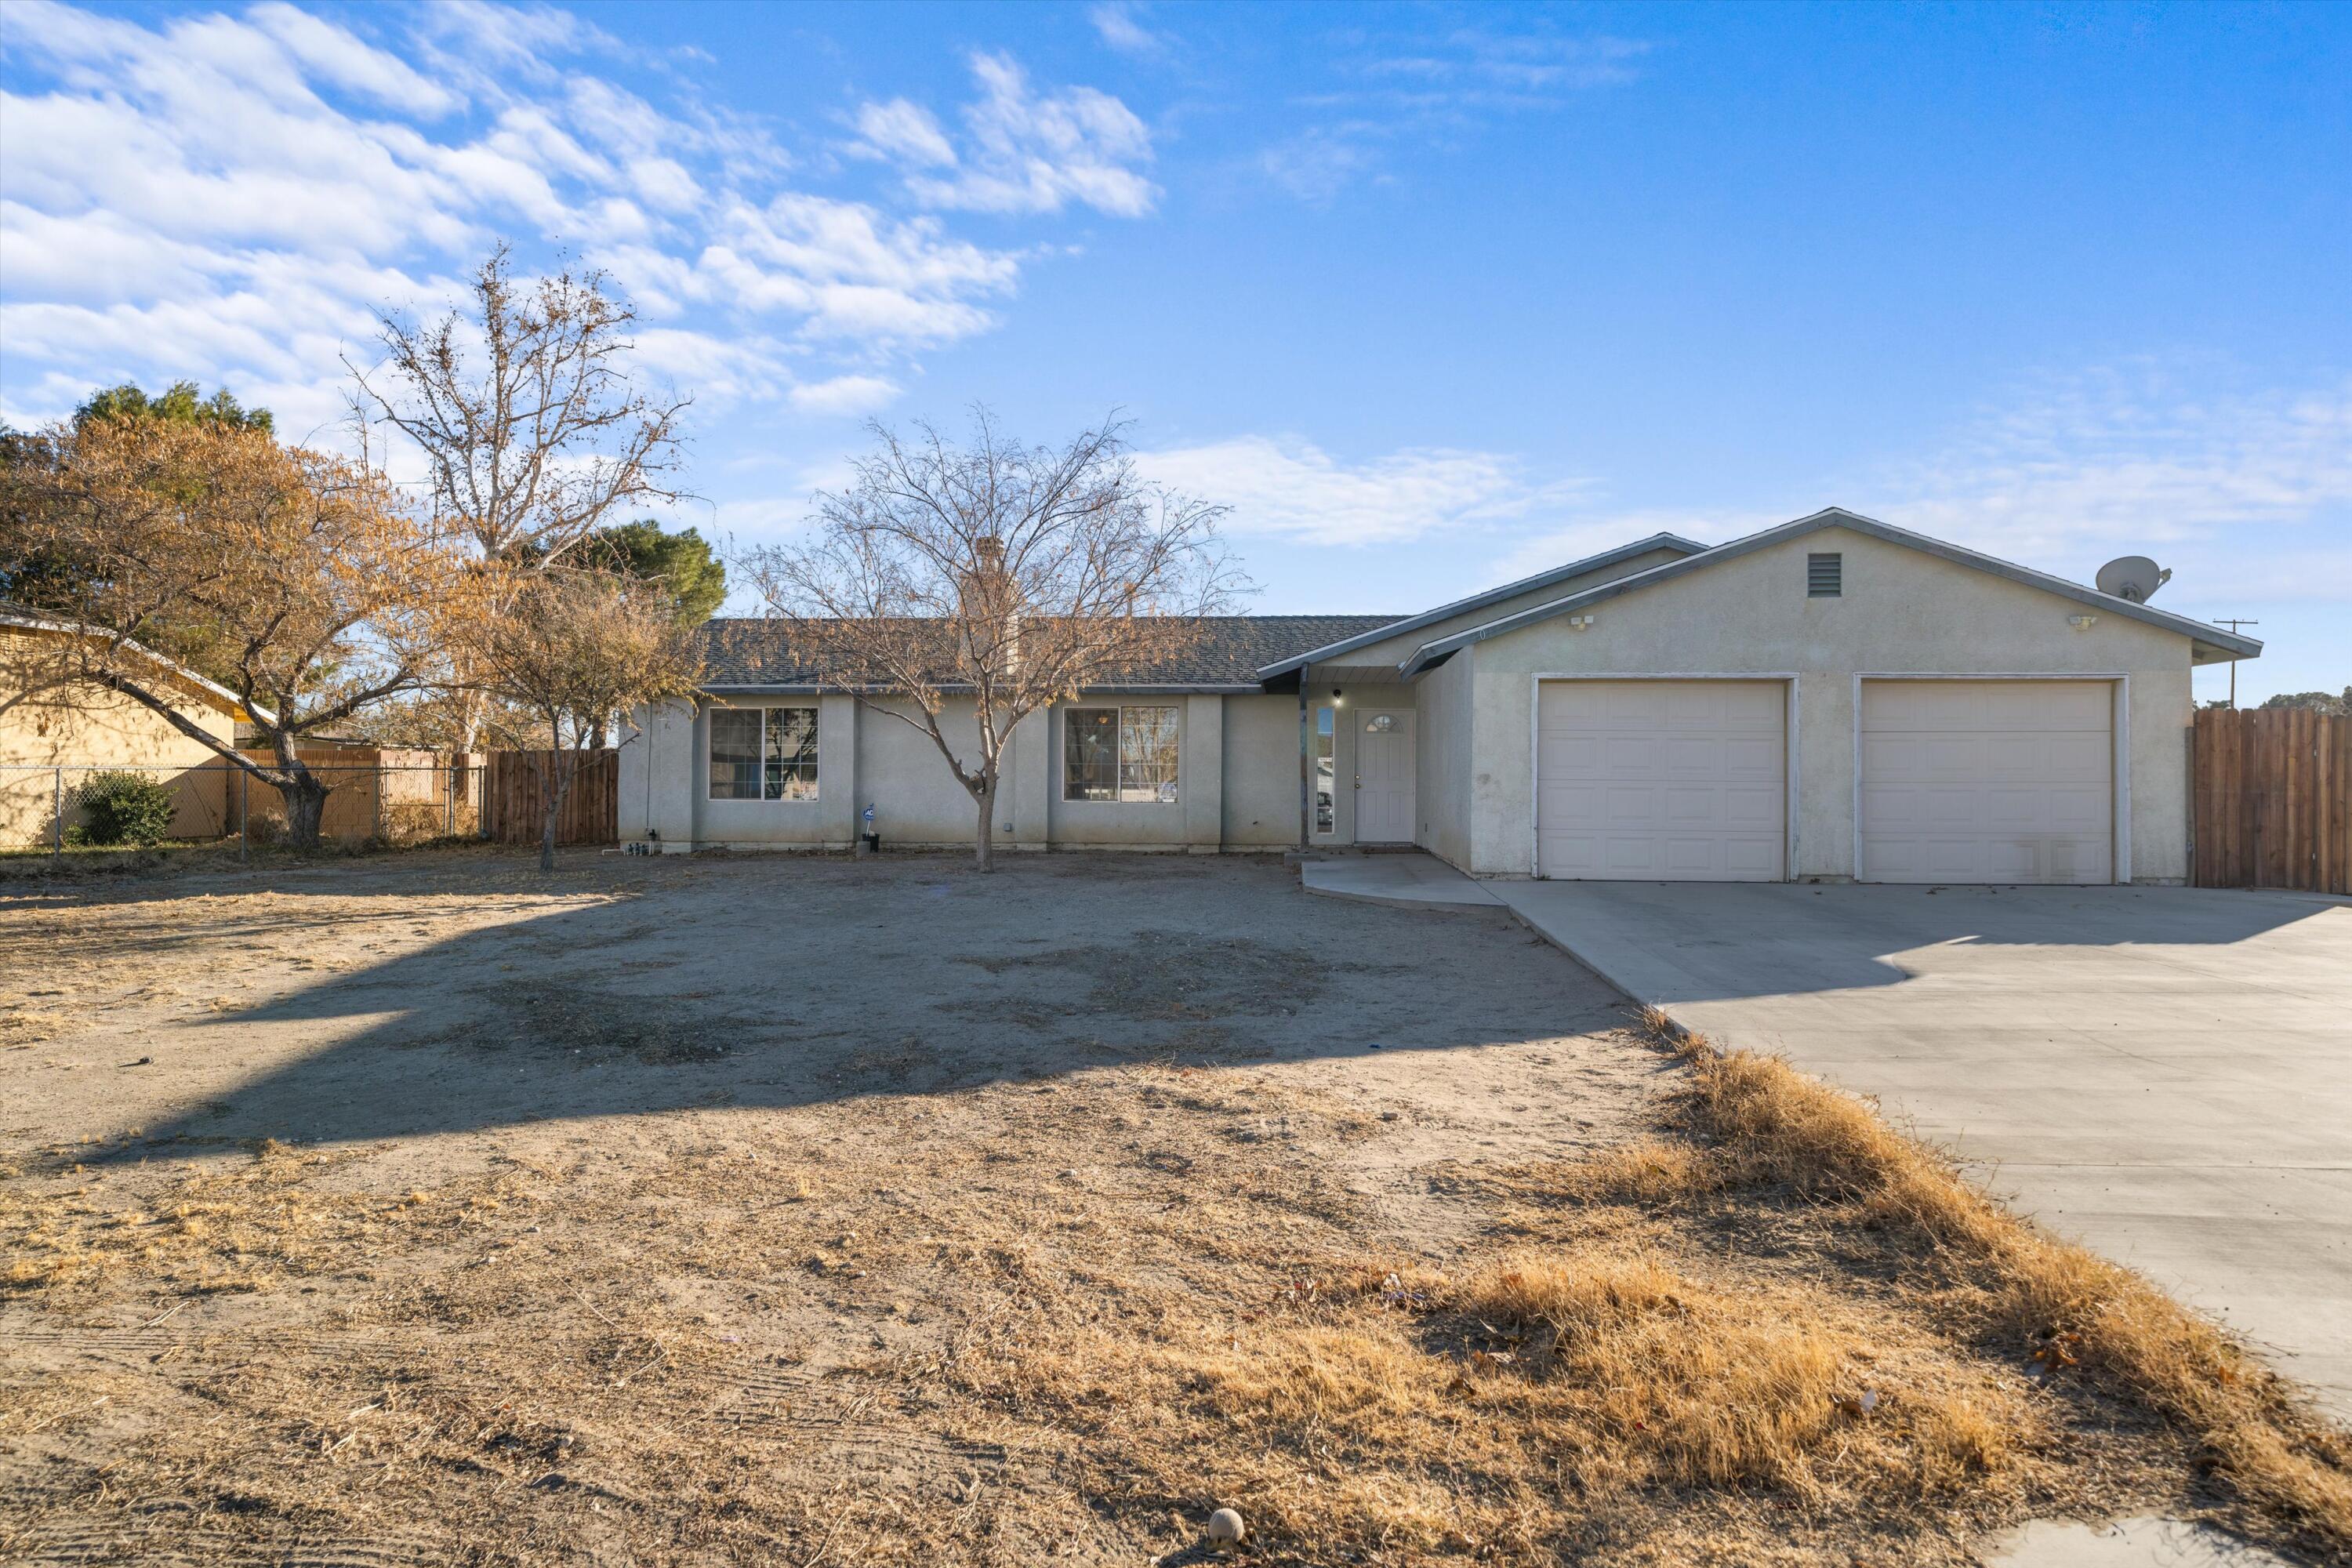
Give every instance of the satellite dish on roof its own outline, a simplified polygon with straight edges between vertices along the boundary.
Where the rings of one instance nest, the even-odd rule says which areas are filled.
[[[2144,603],[2168,580],[2172,574],[2169,569],[2161,569],[2151,558],[2133,554],[2113,560],[2099,569],[2095,581],[2099,592],[2135,603]]]

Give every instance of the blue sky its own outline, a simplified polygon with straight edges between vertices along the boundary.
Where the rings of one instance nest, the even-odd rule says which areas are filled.
[[[791,529],[862,443],[863,419],[957,421],[976,399],[1034,440],[1123,408],[1153,472],[1234,508],[1230,531],[1269,611],[1410,611],[1663,526],[1714,542],[1835,503],[2084,581],[2110,555],[2145,551],[2176,570],[2165,608],[2259,619],[2267,655],[2242,669],[2241,699],[2352,679],[2352,7],[934,6],[91,6],[11,0],[0,31],[0,415],[20,425],[62,415],[94,384],[191,377],[275,408],[289,435],[339,443],[343,353],[364,353],[372,304],[432,305],[497,237],[536,265],[562,248],[610,270],[640,305],[646,372],[693,394],[690,522],[748,544]]]

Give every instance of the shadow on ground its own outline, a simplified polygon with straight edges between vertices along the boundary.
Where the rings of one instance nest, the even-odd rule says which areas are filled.
[[[194,1110],[146,1126],[111,1157],[132,1160],[162,1140],[339,1142],[724,1105],[789,1108],[875,1094],[925,1094],[1148,1060],[1184,1065],[1369,1056],[1554,1037],[1612,1026],[1619,999],[1604,984],[1494,910],[1436,916],[1306,898],[1288,871],[1273,862],[1059,856],[1017,859],[987,879],[948,858],[867,862],[778,858],[641,868],[594,888],[604,899],[444,937],[248,1006],[176,1025],[160,1049],[251,1056],[275,1064]],[[341,907],[319,910],[318,956],[409,918],[406,907],[373,916]],[[419,918],[467,902],[463,885],[410,888]],[[158,911],[177,943],[208,940],[201,913]],[[577,878],[499,887],[519,898],[583,890]],[[306,931],[299,894],[268,915]]]

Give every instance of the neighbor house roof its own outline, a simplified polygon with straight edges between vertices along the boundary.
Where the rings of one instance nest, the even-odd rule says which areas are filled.
[[[1261,667],[1256,672],[1260,679],[1271,679],[1310,664],[1329,663],[1359,648],[1436,624],[1661,549],[1674,550],[1685,555],[1705,552],[1708,547],[1678,535],[1661,532],[1400,620],[1396,620]]]
[[[167,671],[176,684],[209,702],[237,721],[254,717],[236,692],[139,643],[99,626],[67,619],[17,604],[0,602],[0,627],[99,641],[110,641]],[[268,719],[268,710],[259,710],[261,718]]]
[[[1465,647],[1629,593],[1633,593],[1829,527],[1843,528],[2064,597],[2108,613],[2154,625],[2192,638],[2196,645],[2231,658],[2257,658],[2263,645],[2252,638],[1891,525],[1833,506],[1785,524],[1422,644],[1399,668],[1401,676],[1409,679]]]
[[[1394,616],[1253,616],[1205,617],[1202,637],[1176,658],[1103,686],[1104,689],[1257,690],[1260,668],[1300,653],[1398,624]],[[701,688],[708,691],[810,691],[828,683],[828,676],[793,649],[789,621],[760,618],[719,618],[705,627],[706,674]]]

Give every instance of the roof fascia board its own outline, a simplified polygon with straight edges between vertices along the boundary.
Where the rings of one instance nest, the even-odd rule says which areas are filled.
[[[1261,681],[1333,658],[1358,648],[1429,626],[1455,615],[1600,569],[1633,556],[1664,548],[1680,549],[1687,554],[1705,552],[1708,547],[1677,535],[1661,532],[1381,626],[1330,645],[1259,668]]]
[[[2259,657],[2263,643],[2168,612],[2160,610],[1836,508],[1831,508],[1684,559],[1664,564],[1424,644],[1399,666],[1401,679],[1411,679],[1444,655],[1562,614],[1633,592],[1832,526],[1842,527],[2105,610],[2171,630],[2243,658]]]

